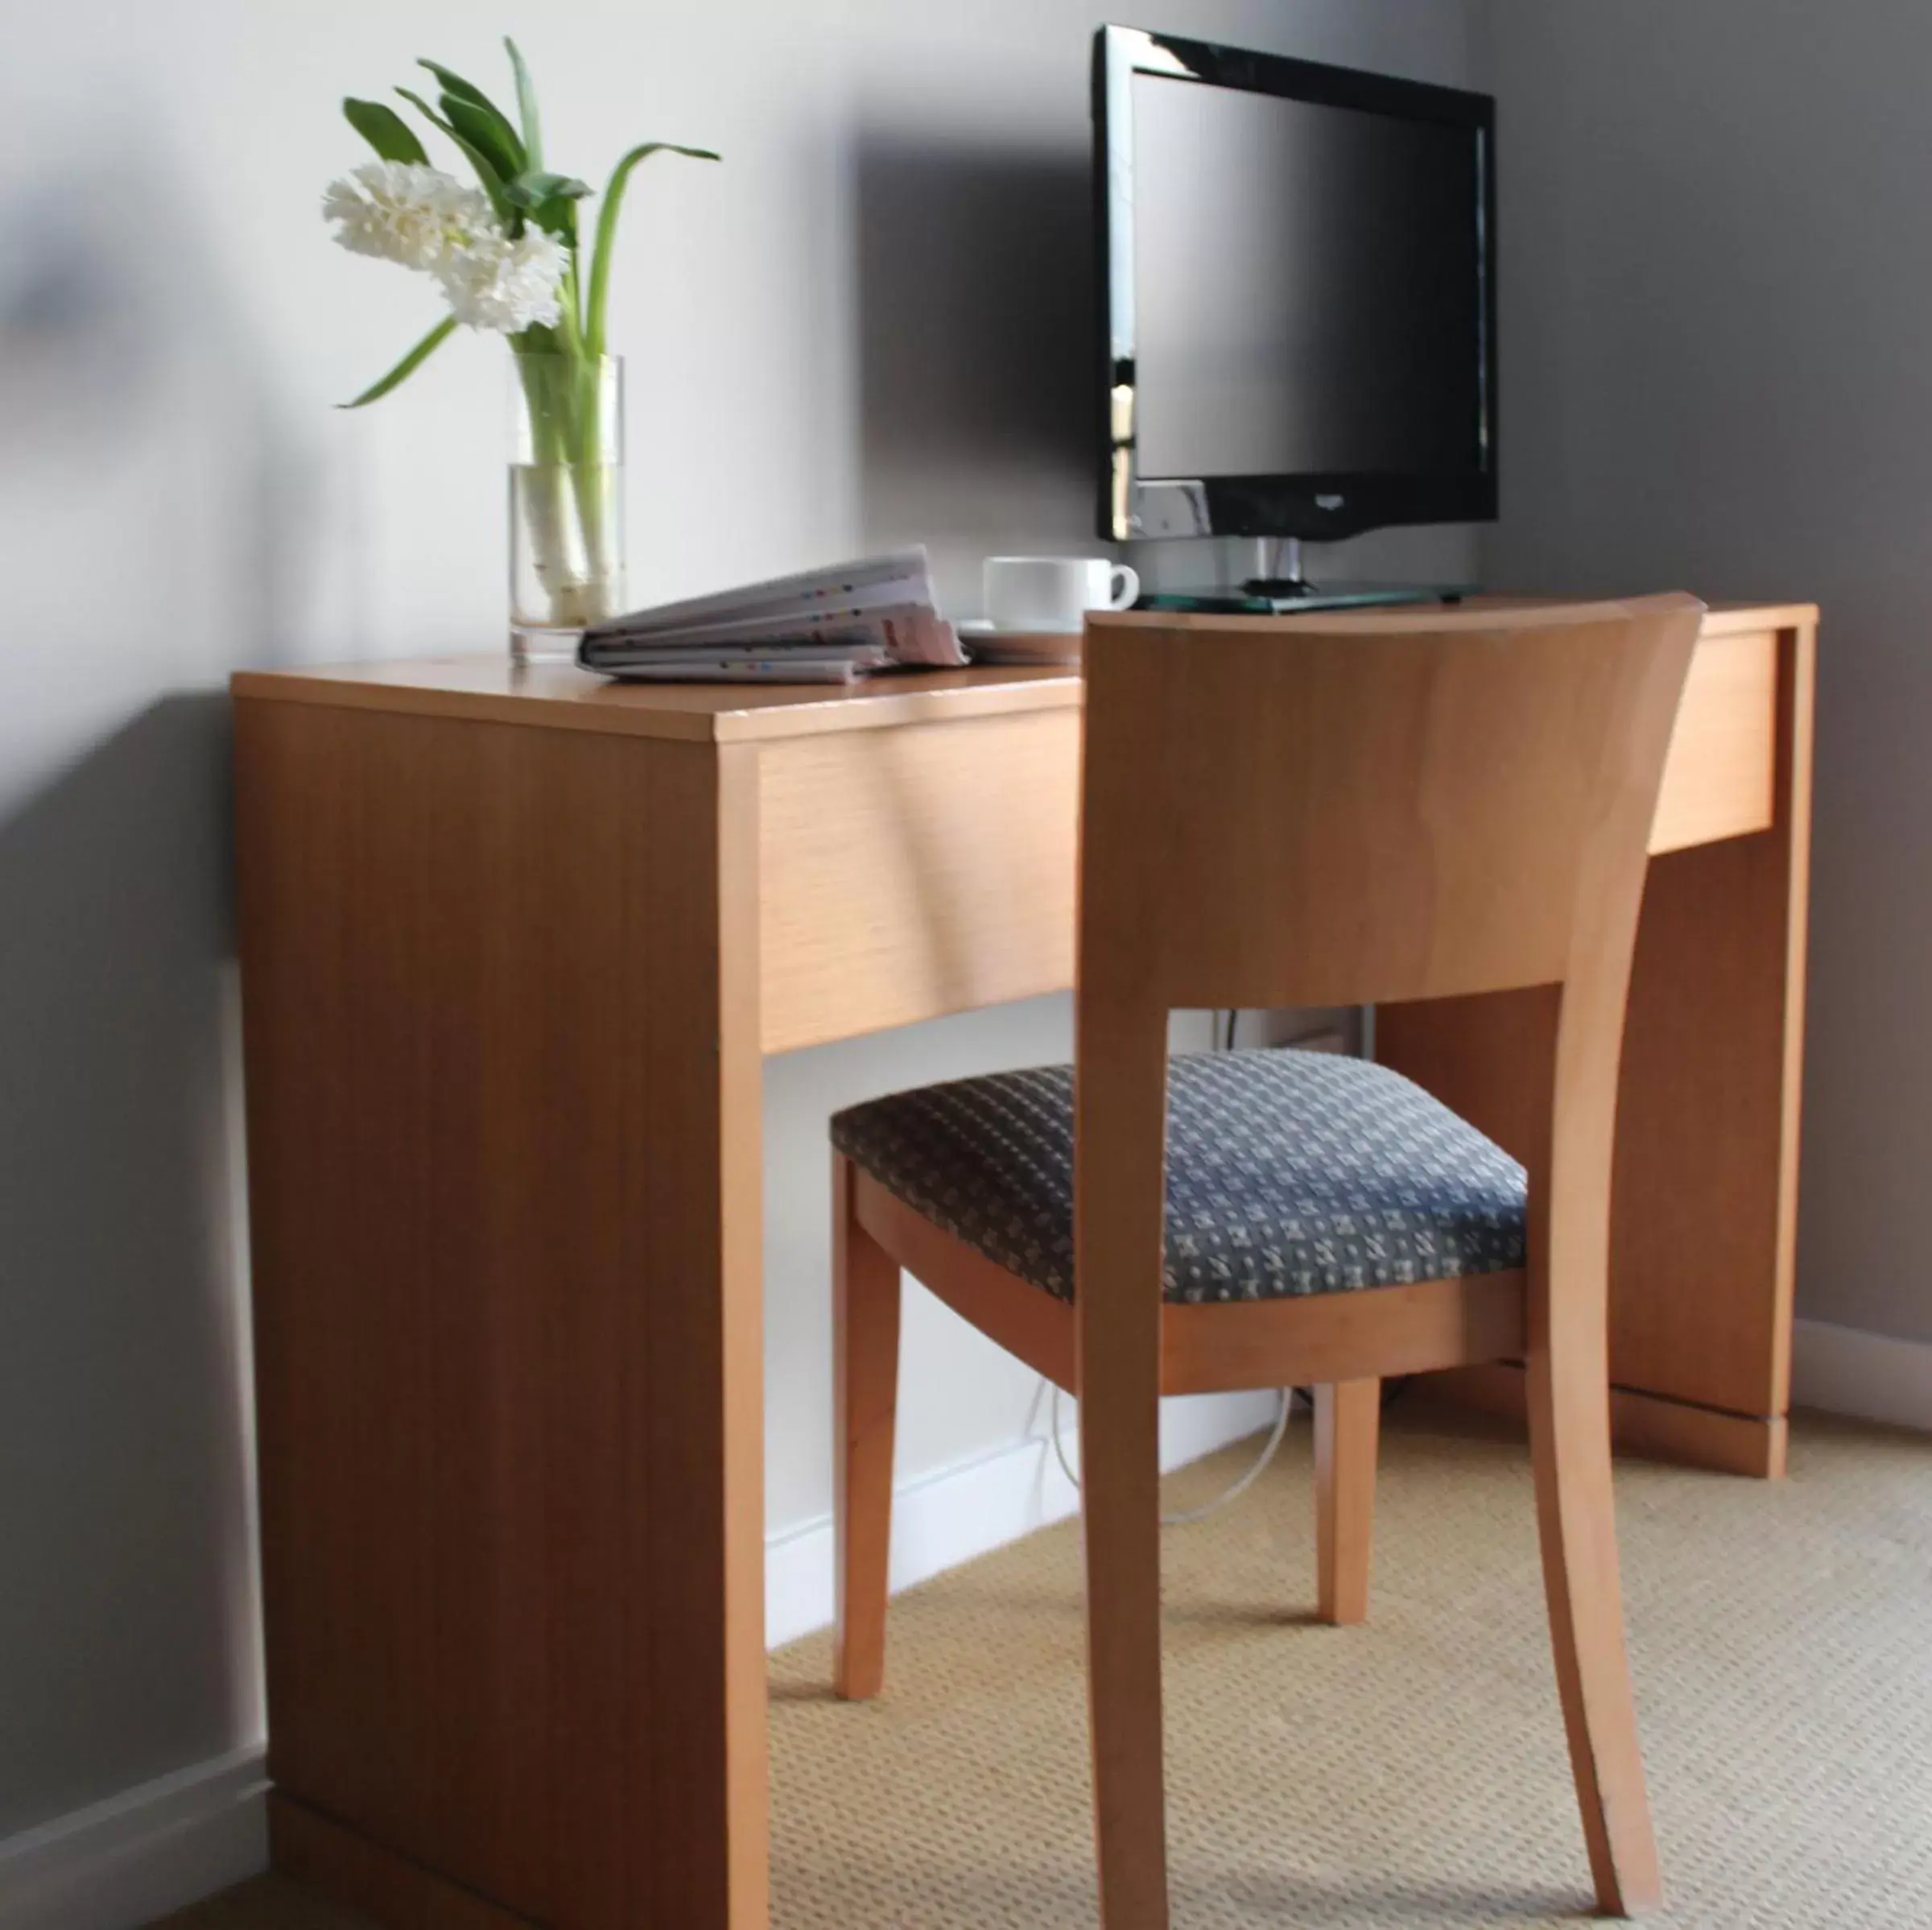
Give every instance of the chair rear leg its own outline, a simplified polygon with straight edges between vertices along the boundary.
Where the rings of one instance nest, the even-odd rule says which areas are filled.
[[[898,1265],[859,1223],[855,1209],[856,1170],[844,1155],[834,1155],[835,1544],[837,1605],[835,1646],[835,1689],[842,1699],[867,1700],[879,1693],[883,1676],[902,1286]]]
[[[1599,1910],[1607,1915],[1633,1916],[1658,1906],[1662,1895],[1661,1877],[1644,1776],[1624,1631],[1614,1519],[1608,1385],[1600,1353],[1593,1370],[1561,1373],[1547,1345],[1531,1349],[1528,1376],[1529,1411],[1542,1554],[1558,1683]]]
[[[1337,1626],[1358,1625],[1367,1619],[1373,1549],[1374,1496],[1379,1437],[1381,1381],[1372,1378],[1319,1386],[1314,1390],[1317,1519],[1318,1612],[1322,1621]]]

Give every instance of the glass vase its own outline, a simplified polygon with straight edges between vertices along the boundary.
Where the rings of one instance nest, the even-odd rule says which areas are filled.
[[[622,611],[625,605],[624,420],[622,358],[513,353],[510,396],[511,459],[509,474],[510,645],[514,661],[570,659],[585,627]]]

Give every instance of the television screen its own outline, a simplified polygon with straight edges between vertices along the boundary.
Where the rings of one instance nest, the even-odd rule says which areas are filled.
[[[1100,34],[1096,101],[1101,161],[1100,249],[1105,268],[1107,442],[1101,527],[1104,535],[1346,535],[1384,523],[1471,519],[1494,515],[1493,109],[1485,96],[1110,27]]]
[[[1481,466],[1476,147],[1467,129],[1140,73],[1133,80],[1135,358],[1140,466],[1144,477],[1191,477],[1364,472],[1456,473]]]

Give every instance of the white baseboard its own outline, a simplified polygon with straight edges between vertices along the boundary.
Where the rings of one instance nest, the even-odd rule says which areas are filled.
[[[1025,1439],[962,1465],[918,1477],[894,1492],[890,1585],[895,1593],[1076,1512],[1079,1495],[1059,1468],[1049,1437]],[[766,1643],[774,1648],[828,1625],[834,1617],[833,1530],[829,1515],[774,1535],[766,1542]],[[1168,1400],[1162,1412],[1162,1465],[1174,1469],[1269,1425],[1278,1410],[1278,1395],[1266,1393]],[[1071,1404],[1065,1431],[1073,1433]]]
[[[1932,1345],[1808,1320],[1794,1322],[1792,1396],[1794,1405],[1932,1432]]]
[[[0,1842],[0,1920],[9,1930],[133,1930],[260,1872],[267,1863],[264,1754],[258,1746],[171,1775]]]

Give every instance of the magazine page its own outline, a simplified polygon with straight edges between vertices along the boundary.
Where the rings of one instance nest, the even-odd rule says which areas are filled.
[[[835,611],[803,618],[751,618],[663,634],[587,634],[581,647],[580,661],[592,669],[617,670],[668,657],[726,656],[736,651],[782,652],[789,658],[834,651],[877,656],[881,667],[890,663],[956,667],[966,661],[954,628],[926,605],[903,603],[871,612]]]

